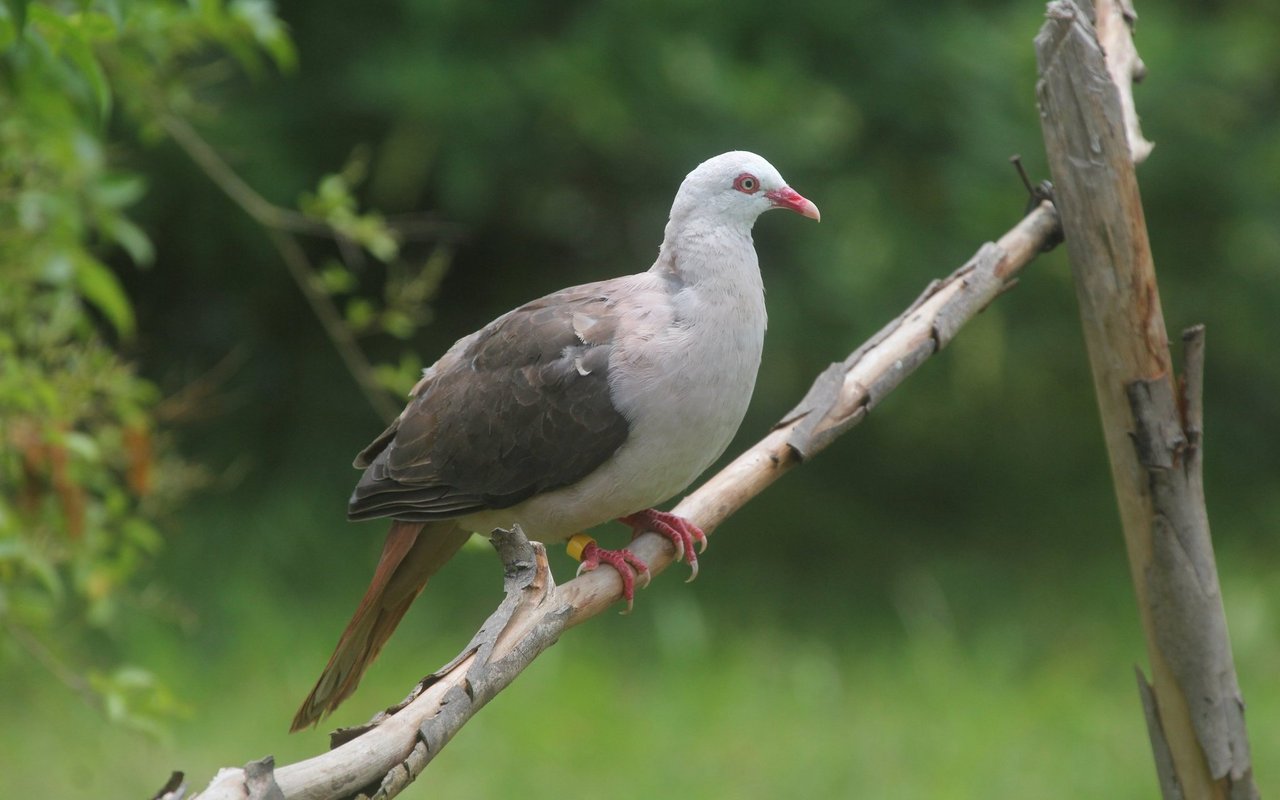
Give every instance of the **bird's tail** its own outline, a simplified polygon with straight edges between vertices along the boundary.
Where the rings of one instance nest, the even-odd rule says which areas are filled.
[[[355,691],[363,674],[376,657],[413,601],[420,593],[431,576],[454,555],[470,535],[451,521],[424,523],[393,521],[372,581],[319,678],[293,719],[291,733],[310,726],[335,709]]]

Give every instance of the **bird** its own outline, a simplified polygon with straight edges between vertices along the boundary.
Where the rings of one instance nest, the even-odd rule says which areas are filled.
[[[349,696],[428,580],[473,533],[519,525],[531,539],[557,543],[610,519],[667,536],[696,573],[695,543],[705,546],[705,534],[690,521],[654,508],[684,490],[725,451],[744,417],[758,375],[767,321],[763,283],[752,238],[753,224],[763,212],[780,207],[820,221],[818,206],[792,189],[768,161],[752,152],[732,151],[707,159],[687,174],[676,193],[657,258],[647,271],[564,289],[518,307],[456,342],[418,381],[403,412],[355,458],[354,466],[364,470],[348,502],[349,520],[392,519],[372,581],[317,682],[294,716],[292,732],[316,724]],[[609,564],[623,577],[623,596],[631,607],[637,575],[647,579],[647,565],[627,549],[605,550],[589,540],[580,554],[582,570]]]

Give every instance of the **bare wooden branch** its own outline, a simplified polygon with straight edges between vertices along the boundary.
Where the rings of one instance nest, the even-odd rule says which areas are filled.
[[[1119,93],[1127,139],[1133,164],[1141,164],[1150,154],[1155,144],[1143,138],[1133,93],[1133,85],[1145,79],[1146,68],[1135,47],[1132,36],[1138,18],[1131,0],[1095,0],[1094,9],[1097,38],[1104,51],[1108,72]]]
[[[276,770],[273,777],[287,800],[327,800],[355,795],[380,799],[393,797],[412,781],[467,720],[568,629],[602,612],[621,598],[621,580],[613,570],[591,571],[557,588],[540,544],[523,551],[519,532],[497,539],[507,570],[507,598],[455,660],[423,680],[403,703],[375,717],[367,726],[334,734],[335,750]],[[699,525],[708,534],[781,475],[816,454],[857,422],[921,363],[952,340],[959,328],[1010,286],[1017,273],[1062,233],[1053,204],[1042,202],[997,242],[985,244],[972,259],[944,280],[932,283],[914,304],[849,357],[824,371],[801,403],[765,437],[679,503],[674,511]],[[668,539],[647,532],[628,545],[657,575],[673,562],[675,551]],[[246,797],[245,770],[223,769],[200,797],[207,799]]]
[[[1134,584],[1147,643],[1152,679],[1142,693],[1165,798],[1256,798],[1240,699],[1216,574],[1199,471],[1201,344],[1194,335],[1188,351],[1192,357],[1181,405],[1175,392],[1166,332],[1120,94],[1111,80],[1087,10],[1074,0],[1049,2],[1047,21],[1035,41],[1041,76],[1038,89],[1044,138],[1073,273]]]

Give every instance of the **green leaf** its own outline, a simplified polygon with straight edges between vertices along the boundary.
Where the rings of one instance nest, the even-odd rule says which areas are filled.
[[[154,249],[150,240],[144,231],[123,215],[114,215],[103,223],[103,232],[126,251],[135,264],[142,266],[150,265],[154,259]]]
[[[0,562],[13,561],[21,570],[35,579],[37,584],[44,588],[44,594],[56,601],[61,599],[65,593],[65,586],[54,563],[44,554],[23,540],[12,540],[4,543],[4,547],[0,549]]]
[[[65,15],[57,10],[41,4],[30,6],[31,21],[52,52],[66,59],[75,68],[71,77],[73,87],[79,88],[74,81],[80,80],[85,83],[96,106],[100,122],[105,122],[110,113],[112,102],[111,86],[93,51],[90,36],[93,32],[93,26],[83,24],[84,14]]]
[[[374,307],[369,300],[362,298],[354,298],[346,304],[345,312],[346,320],[351,327],[358,331],[366,329],[373,322],[375,315]]]
[[[355,202],[342,175],[329,174],[322,177],[317,186],[315,192],[303,192],[299,199],[299,208],[306,214],[336,225],[335,216],[340,214],[344,218],[349,218],[354,212]]]
[[[114,721],[154,737],[164,737],[167,732],[166,723],[176,717],[189,714],[189,709],[177,700],[170,689],[158,680],[154,673],[141,667],[125,664],[108,674],[95,672],[89,675],[89,683],[101,699],[108,717]]]
[[[163,547],[164,539],[154,526],[138,518],[132,518],[125,521],[123,527],[123,533],[128,540],[142,550],[150,554],[156,554]]]
[[[361,218],[363,224],[359,227],[360,241],[370,253],[384,263],[395,259],[399,252],[399,245],[396,239],[381,217],[369,215]]]
[[[110,115],[112,104],[112,92],[110,84],[89,43],[79,30],[74,30],[64,41],[64,50],[67,57],[78,70],[88,84],[96,104],[100,122],[105,123]]]
[[[351,271],[341,264],[336,262],[330,262],[319,273],[321,285],[328,294],[343,294],[351,292],[356,288],[357,282]]]
[[[101,10],[84,12],[73,15],[72,19],[75,25],[83,31],[89,41],[100,41],[104,43],[115,44],[112,40],[117,36],[121,24],[117,13],[113,15],[110,9],[105,7]],[[92,5],[99,5],[103,0],[96,0]],[[92,3],[86,2],[82,4],[87,7]]]
[[[103,176],[94,184],[94,197],[97,202],[109,208],[116,209],[122,209],[140,200],[145,193],[147,188],[146,181],[138,174],[115,172]]]
[[[407,352],[402,355],[399,364],[377,364],[374,368],[374,375],[379,384],[389,389],[399,396],[406,396],[422,376],[422,361],[415,353]]]
[[[383,313],[381,320],[383,330],[396,338],[407,339],[414,335],[415,325],[408,315],[398,310],[388,310]]]
[[[120,688],[133,690],[142,689],[148,690],[153,688],[157,685],[157,681],[153,673],[140,667],[126,664],[118,668],[112,676],[113,683]]]
[[[83,298],[99,309],[120,335],[125,336],[131,335],[135,328],[135,320],[132,307],[116,276],[108,267],[85,253],[81,252],[73,255],[75,286]]]
[[[231,15],[246,26],[257,43],[267,51],[280,69],[285,70],[291,69],[296,65],[297,55],[283,23],[275,13],[274,4],[265,0],[235,0],[230,7]]]
[[[62,437],[62,442],[68,450],[88,462],[98,462],[101,457],[101,450],[97,441],[91,436],[79,431],[72,430],[65,433]]]

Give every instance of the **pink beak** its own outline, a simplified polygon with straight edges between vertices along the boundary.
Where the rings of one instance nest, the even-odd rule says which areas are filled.
[[[775,208],[783,208],[793,211],[816,221],[820,221],[820,212],[816,205],[789,187],[784,187],[765,194]]]

